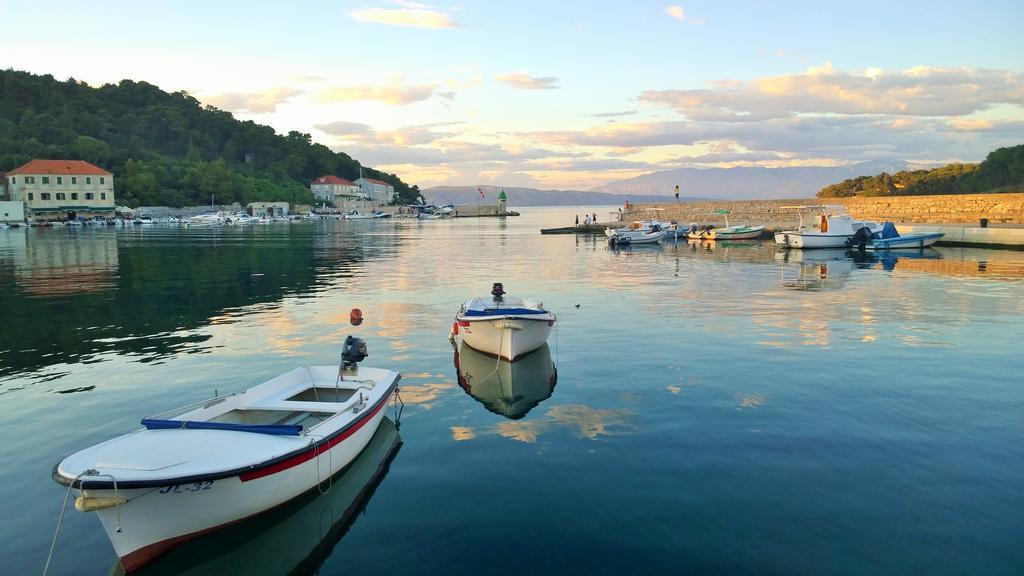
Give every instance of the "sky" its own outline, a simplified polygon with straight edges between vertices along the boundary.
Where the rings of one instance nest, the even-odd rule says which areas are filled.
[[[1024,1],[988,1],[732,2],[574,1],[463,2],[443,4],[391,1],[197,2],[89,2],[1,0],[0,66],[100,84],[127,78],[149,82],[169,91],[185,90],[203,102],[283,132],[308,132],[314,140],[424,188],[440,185],[493,185],[582,190],[647,173],[683,167],[780,166],[832,166],[872,160],[902,160],[926,164],[981,161],[994,148],[1024,144]]]

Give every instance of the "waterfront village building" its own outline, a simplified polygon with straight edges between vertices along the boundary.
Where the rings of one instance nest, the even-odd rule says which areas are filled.
[[[247,212],[252,216],[268,216],[272,217],[277,216],[287,216],[289,213],[289,204],[286,202],[255,202],[247,204]]]
[[[25,218],[24,203],[19,201],[8,201],[0,200],[0,223],[25,223]]]
[[[36,159],[7,173],[6,183],[11,200],[23,202],[28,217],[37,219],[70,220],[97,216],[110,217],[114,216],[114,202],[113,177],[111,173],[87,162],[76,160],[44,160]]]
[[[6,201],[11,199],[7,195],[7,184],[6,173],[0,172],[0,201]]]
[[[394,198],[395,192],[394,187],[380,180],[367,178],[360,178],[354,182],[360,186],[366,199],[379,205],[390,203]]]
[[[349,200],[363,200],[363,192],[359,185],[345,179],[332,175],[325,175],[312,180],[310,188],[314,195],[319,201],[326,202],[334,202],[340,207],[342,202]]]

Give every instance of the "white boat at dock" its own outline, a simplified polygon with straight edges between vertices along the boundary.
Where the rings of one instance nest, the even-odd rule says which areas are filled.
[[[79,511],[96,511],[126,571],[135,570],[184,541],[260,513],[292,499],[328,480],[355,459],[374,435],[401,376],[392,370],[359,367],[357,363],[366,356],[365,342],[349,337],[344,344],[341,365],[297,368],[251,388],[143,419],[144,428],[74,453],[56,464],[52,477],[78,496],[74,504]]]
[[[481,352],[511,361],[544,345],[556,321],[555,315],[542,307],[542,303],[530,299],[505,296],[502,283],[495,283],[490,297],[477,297],[465,301],[457,313],[450,337],[460,336],[465,344]]]
[[[650,220],[648,221],[638,221],[631,223],[628,227],[615,229],[610,228],[604,229],[610,246],[645,244],[650,244],[657,243],[665,236],[666,232],[660,221]]]
[[[866,228],[859,230],[846,244],[851,247],[858,247],[862,249],[880,251],[898,249],[918,249],[930,246],[943,237],[945,233],[921,233],[901,235],[892,222],[885,222],[880,231],[873,233]]]
[[[834,248],[845,247],[849,239],[861,228],[866,228],[873,233],[881,231],[881,225],[876,222],[855,220],[841,205],[803,205],[799,206],[784,206],[780,208],[797,210],[800,220],[797,229],[778,232],[774,235],[775,244],[789,248]]]
[[[729,240],[752,239],[759,238],[765,228],[763,225],[757,226],[734,225],[730,226],[728,216],[732,212],[729,210],[718,210],[714,213],[723,215],[725,219],[725,227],[721,228],[715,228],[710,225],[702,227],[692,223],[687,233],[687,237],[691,239],[710,240]]]

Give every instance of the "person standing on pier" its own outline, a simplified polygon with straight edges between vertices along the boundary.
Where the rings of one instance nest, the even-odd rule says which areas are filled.
[[[575,226],[579,227],[579,218],[578,213],[575,217]]]

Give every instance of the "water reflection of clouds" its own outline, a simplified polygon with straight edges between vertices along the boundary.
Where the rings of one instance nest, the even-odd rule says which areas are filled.
[[[581,405],[557,405],[548,409],[544,416],[535,419],[502,421],[482,430],[464,426],[451,427],[452,437],[454,441],[470,440],[482,435],[495,435],[526,443],[535,443],[540,435],[556,429],[569,429],[581,438],[596,440],[603,436],[627,434],[631,429],[628,419],[633,413],[627,410],[615,409],[596,409]]]

